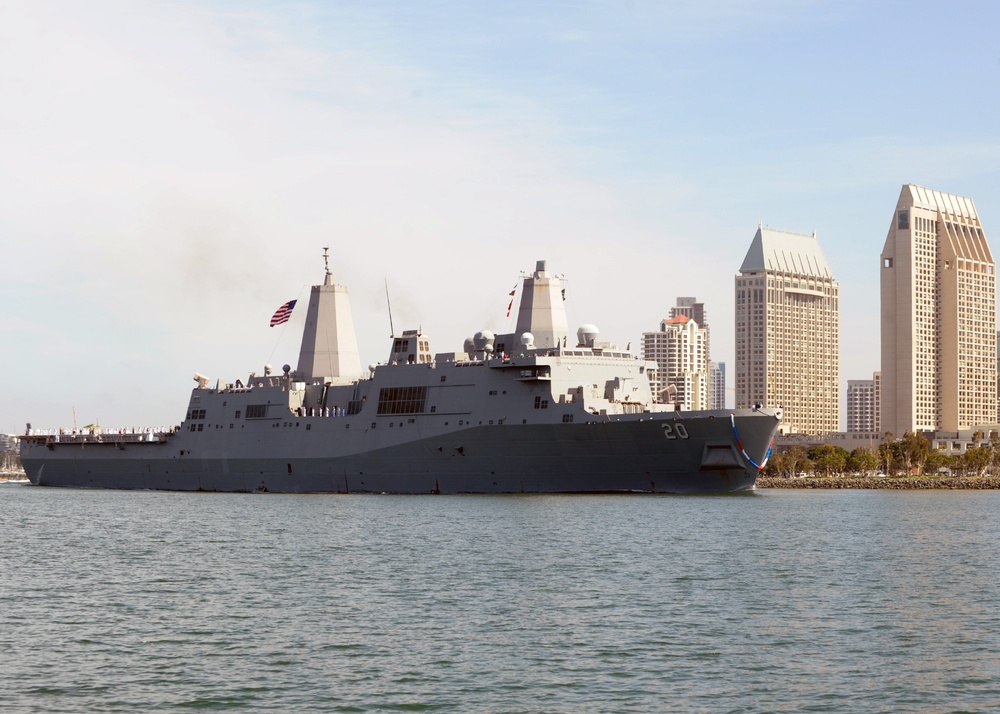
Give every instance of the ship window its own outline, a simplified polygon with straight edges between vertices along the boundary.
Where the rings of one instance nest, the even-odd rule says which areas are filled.
[[[380,415],[395,415],[424,413],[425,407],[427,387],[388,387],[380,390],[377,412]]]
[[[573,422],[573,414],[564,414],[562,417],[562,422],[564,423],[568,423]]]
[[[436,411],[436,406],[431,406],[429,411],[431,412],[429,413],[435,413]]]
[[[371,425],[371,429],[375,429],[377,425],[376,422],[372,422]]]
[[[909,229],[909,215],[907,209],[903,209],[898,212],[898,229]]]
[[[446,382],[446,376],[444,375],[443,374],[440,378],[440,382],[442,383]]]
[[[235,414],[235,418],[238,419],[242,418],[241,417],[241,410],[236,410]]]
[[[267,414],[267,404],[258,404],[256,405],[247,405],[247,419],[258,418],[264,418]]]

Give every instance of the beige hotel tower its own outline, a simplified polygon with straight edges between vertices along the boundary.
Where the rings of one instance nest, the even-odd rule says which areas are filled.
[[[780,231],[760,226],[735,280],[736,306],[736,407],[747,407],[757,404],[783,407],[782,433],[824,434],[839,431],[840,398],[839,345],[839,288],[815,236]]]
[[[995,264],[972,200],[911,185],[903,185],[881,256],[881,429],[900,437],[907,431],[955,431],[997,422],[997,353]]]

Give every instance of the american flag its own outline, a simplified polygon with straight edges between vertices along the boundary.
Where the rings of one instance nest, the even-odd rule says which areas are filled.
[[[290,300],[284,304],[275,312],[270,321],[270,326],[273,327],[277,325],[282,324],[288,321],[296,303],[296,300]]]

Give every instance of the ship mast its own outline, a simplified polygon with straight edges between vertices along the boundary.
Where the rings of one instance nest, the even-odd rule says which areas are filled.
[[[360,362],[347,288],[342,285],[335,285],[329,265],[329,246],[324,246],[323,251],[325,274],[322,285],[312,285],[296,373],[300,378],[309,381],[323,381],[333,383],[343,383],[358,379],[361,375]]]

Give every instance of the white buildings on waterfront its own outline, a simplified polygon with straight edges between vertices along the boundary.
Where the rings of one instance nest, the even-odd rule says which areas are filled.
[[[839,287],[815,236],[779,231],[761,226],[754,237],[735,281],[736,403],[737,408],[759,404],[782,407],[784,411],[782,431],[815,434],[839,431],[840,404],[839,335]]]
[[[657,369],[651,380],[655,396],[660,402],[677,404],[681,410],[698,410],[710,408],[710,364],[708,356],[708,328],[699,324],[694,315],[705,321],[704,304],[696,303],[694,298],[679,298],[677,307],[671,309],[671,317],[661,320],[659,331],[643,333],[643,357],[657,363]]]
[[[911,185],[903,185],[881,255],[881,429],[900,436],[907,431],[955,432],[998,421],[997,387],[996,283],[995,264],[972,200]]]
[[[1000,332],[996,328],[997,303],[995,263],[972,199],[907,184],[902,187],[881,255],[880,284],[881,319],[880,368],[867,379],[848,379],[845,400],[846,432],[840,432],[840,346],[839,287],[815,236],[759,227],[735,280],[735,407],[759,404],[784,408],[784,434],[848,435],[851,441],[866,441],[890,431],[898,438],[908,431],[939,434],[938,444],[963,442],[965,431],[1000,423]],[[658,332],[643,333],[645,357],[659,364],[658,389],[676,396],[684,409],[726,408],[725,363],[710,361],[710,340],[704,305],[692,297],[679,298]]]

